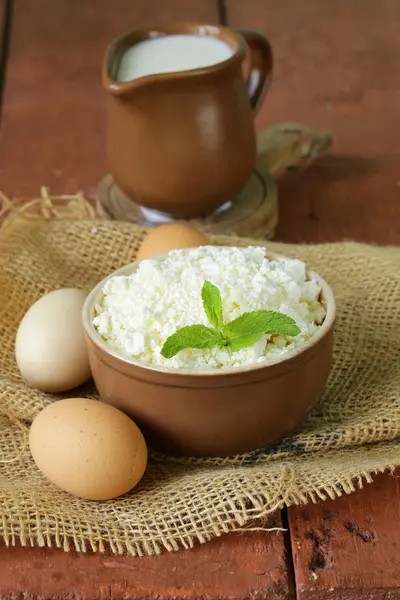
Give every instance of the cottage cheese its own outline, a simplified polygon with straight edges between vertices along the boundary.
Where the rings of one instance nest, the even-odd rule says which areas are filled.
[[[183,369],[200,369],[244,366],[279,357],[314,335],[325,316],[325,311],[319,300],[320,288],[315,280],[307,280],[305,264],[299,260],[289,259],[269,260],[265,255],[265,249],[257,247],[239,248],[221,248],[213,246],[205,246],[196,249],[171,251],[161,262],[150,258],[141,262],[136,273],[129,276],[116,276],[108,280],[104,286],[99,302],[95,307],[96,314],[93,323],[99,334],[111,348],[126,357],[136,359],[151,365]],[[200,324],[210,326],[202,305],[201,290],[205,280],[209,280],[219,288],[222,298],[225,323],[246,312],[262,309],[279,311],[293,317],[301,331],[296,337],[264,336],[250,347],[234,352],[229,347],[206,349],[186,349],[169,360],[159,354],[166,339],[178,329],[187,325]]]

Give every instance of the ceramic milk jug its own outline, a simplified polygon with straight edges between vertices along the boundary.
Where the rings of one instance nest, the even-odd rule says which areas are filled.
[[[222,26],[193,23],[174,23],[167,26],[138,30],[119,37],[108,48],[104,58],[102,76],[103,86],[111,96],[107,133],[107,149],[109,169],[119,187],[131,198],[143,206],[157,210],[177,218],[201,217],[209,214],[236,195],[249,179],[253,171],[256,151],[255,143],[254,116],[261,104],[270,82],[272,73],[272,54],[270,45],[264,35],[254,30],[231,30]],[[244,75],[243,63],[247,53],[249,61],[248,76]]]

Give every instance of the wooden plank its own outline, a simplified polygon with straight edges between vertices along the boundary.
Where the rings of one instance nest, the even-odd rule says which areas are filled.
[[[3,50],[4,39],[5,33],[6,9],[7,8],[6,4],[6,0],[1,0],[0,5],[0,64],[2,64]],[[0,73],[0,77],[2,75],[1,71]]]
[[[388,599],[395,600],[400,598],[400,545],[398,525],[400,521],[400,479],[385,475],[376,478],[374,485],[368,485],[358,493],[314,506],[290,509],[289,515],[292,549],[295,568],[297,595],[298,600],[375,600]]]
[[[395,245],[399,243],[400,201],[400,159],[357,157],[332,155],[321,159],[319,163],[300,174],[285,175],[278,185],[279,211],[280,217],[275,236],[282,241],[293,242],[325,243],[330,241],[353,240],[382,245],[389,244]]]
[[[44,549],[6,548],[0,546],[0,598],[6,600],[10,598],[41,599],[57,599],[78,598],[82,600],[105,599],[172,599],[177,600],[213,598],[236,600],[262,600],[266,599],[283,600],[289,597],[281,534],[260,532],[243,534],[231,534],[215,540],[192,550],[152,557],[132,558],[86,554],[66,553]]]
[[[333,2],[282,0],[278,3],[271,0],[228,0],[228,21],[231,26],[248,26],[261,29],[268,35],[273,46],[275,57],[274,79],[269,93],[256,122],[259,129],[273,122],[298,122],[334,132],[334,155],[299,176],[284,177],[279,188],[280,216],[277,237],[283,241],[298,242],[320,242],[350,238],[383,244],[396,244],[396,225],[400,220],[400,159],[398,137],[400,126],[400,73],[395,59],[400,53],[400,5],[398,0],[364,0],[361,11],[358,1],[340,0]]]
[[[395,124],[399,124],[400,80],[397,57],[400,53],[400,6],[397,0],[383,0],[379,4],[374,0],[364,0],[361,10],[357,0],[337,0],[333,2],[281,0],[277,3],[272,0],[227,0],[229,26],[250,26],[264,31],[271,41],[275,59],[273,83],[257,122],[260,128],[274,121],[303,122],[315,127],[332,130],[335,136],[335,152],[367,156],[399,157],[398,137]]]
[[[108,42],[122,31],[156,21],[191,18],[211,22],[217,21],[216,3],[212,0],[189,4],[186,0],[150,0],[135,2],[129,0],[72,2],[68,0],[19,0],[15,10],[6,88],[3,127],[0,133],[0,186],[9,194],[35,194],[43,183],[49,185],[54,192],[74,192],[80,187],[87,193],[93,192],[106,169],[104,152],[105,96],[100,86],[99,67],[103,51]],[[0,548],[0,598],[17,597],[51,599],[75,597],[90,600],[98,598],[252,598],[287,599],[289,594],[283,534],[260,532],[228,535],[190,551],[143,558],[66,554],[60,551],[31,548]],[[282,526],[279,513],[269,525],[275,527]]]
[[[294,242],[321,242],[349,239],[386,244],[400,244],[400,153],[396,137],[400,122],[399,104],[400,76],[394,61],[400,50],[400,6],[396,0],[386,0],[378,5],[372,0],[363,1],[362,12],[357,2],[308,0],[298,3],[288,0],[253,0],[243,3],[238,0],[228,0],[228,19],[231,26],[245,25],[261,29],[270,37],[276,56],[274,83],[256,123],[260,128],[272,122],[301,122],[317,128],[332,130],[334,137],[334,153],[303,173],[286,176],[279,183],[280,220],[277,232],[278,239]],[[398,550],[399,496],[399,481],[386,474],[360,492],[333,502],[302,508],[292,508],[288,510],[294,563],[297,599],[356,599],[400,598],[400,555]]]
[[[1,122],[1,113],[2,93],[4,88],[5,72],[5,45],[7,37],[7,33],[6,29],[8,24],[7,21],[7,0],[0,0],[0,124]]]

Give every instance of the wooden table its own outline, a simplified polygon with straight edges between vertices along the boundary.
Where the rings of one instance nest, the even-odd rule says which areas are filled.
[[[0,189],[9,194],[35,195],[43,183],[55,193],[83,191],[91,197],[106,169],[104,150],[105,96],[100,86],[99,66],[104,48],[117,33],[156,21],[193,19],[256,27],[268,33],[276,55],[274,84],[257,119],[258,128],[277,121],[296,122],[333,130],[335,138],[334,154],[302,174],[284,178],[280,183],[280,221],[277,236],[280,240],[317,242],[348,239],[384,244],[400,244],[400,67],[400,0],[329,0],[278,0],[225,0],[135,0],[2,0],[0,7],[0,57],[3,97],[0,136]],[[141,598],[300,599],[400,598],[400,488],[398,479],[386,474],[355,494],[321,504],[287,509],[274,519],[288,529],[286,533],[249,532],[229,535],[190,551],[143,558],[65,554],[59,551],[0,547],[0,598]]]

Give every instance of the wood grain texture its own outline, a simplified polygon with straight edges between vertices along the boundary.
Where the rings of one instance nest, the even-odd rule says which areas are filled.
[[[382,244],[400,244],[400,147],[396,138],[400,123],[399,99],[400,72],[394,64],[400,49],[400,4],[395,0],[384,0],[379,6],[372,0],[367,0],[361,5],[354,0],[336,0],[332,2],[282,0],[278,3],[267,0],[228,0],[228,17],[231,25],[245,25],[260,28],[270,37],[275,53],[275,75],[271,89],[257,120],[259,128],[275,121],[301,122],[316,128],[330,129],[334,136],[334,154],[323,159],[302,174],[284,175],[278,186],[280,220],[276,238],[292,242],[322,242],[349,239]],[[336,501],[289,510],[289,518],[297,596],[299,600],[400,598],[400,554],[398,546],[399,488],[398,480],[386,475],[379,478],[376,484]]]
[[[313,127],[329,128],[335,134],[335,152],[367,156],[399,157],[399,144],[395,124],[400,124],[400,71],[397,66],[400,53],[400,5],[397,0],[383,0],[379,4],[374,0],[364,0],[361,6],[357,0],[336,0],[332,2],[321,2],[317,0],[304,0],[301,4],[290,0],[246,0],[227,0],[228,18],[230,26],[250,26],[265,31],[273,47],[275,61],[273,82],[263,108],[258,117],[258,125],[265,126],[272,121],[304,122]]]
[[[354,240],[368,243],[386,245],[397,245],[400,241],[399,231],[400,215],[400,159],[391,158],[332,155],[324,158],[301,174],[286,174],[278,183],[279,212],[280,216],[276,236],[280,241],[295,242],[323,243],[344,240]]]
[[[289,518],[298,600],[395,600],[400,598],[400,539],[399,535],[400,509],[400,484],[398,478],[385,475],[377,477],[373,485],[368,485],[358,493],[314,506],[289,509]]]
[[[78,598],[82,600],[141,599],[175,599],[226,598],[230,600],[285,600],[289,597],[284,554],[280,534],[260,532],[243,534],[231,534],[191,550],[154,557],[131,558],[85,554],[66,553],[44,549],[6,548],[0,546],[0,598],[5,600],[10,598],[39,599],[55,599]]]
[[[5,25],[6,15],[6,0],[0,0],[0,64],[1,64],[3,53],[2,55],[3,49],[4,37],[5,33],[4,29]],[[2,76],[2,74],[0,71],[0,76]]]
[[[1,103],[2,97],[5,81],[5,62],[6,58],[5,53],[5,46],[7,38],[7,30],[8,25],[7,18],[7,13],[8,9],[7,4],[7,0],[0,0],[0,125],[1,123]]]
[[[334,137],[334,157],[322,161],[300,176],[284,177],[279,186],[280,218],[277,235],[280,240],[295,242],[320,242],[344,239],[353,239],[392,245],[397,241],[396,225],[400,220],[400,155],[398,135],[400,128],[400,70],[397,66],[397,58],[400,54],[400,3],[396,0],[384,0],[380,3],[366,0],[361,4],[355,0],[336,0],[332,2],[283,0],[277,3],[272,0],[227,0],[228,21],[231,26],[248,26],[262,29],[268,36],[274,49],[275,63],[273,84],[256,121],[259,128],[273,122],[299,122],[318,128],[332,130]]]
[[[198,2],[183,0],[115,0],[111,2],[107,0],[19,0],[15,3],[3,111],[3,123],[0,139],[0,179],[2,190],[9,195],[35,195],[43,184],[56,193],[69,192],[74,193],[79,189],[94,194],[97,184],[107,171],[105,155],[105,131],[107,95],[101,86],[100,69],[104,51],[113,38],[127,30],[169,20],[199,20],[217,23],[218,13],[215,0],[202,0]]]

